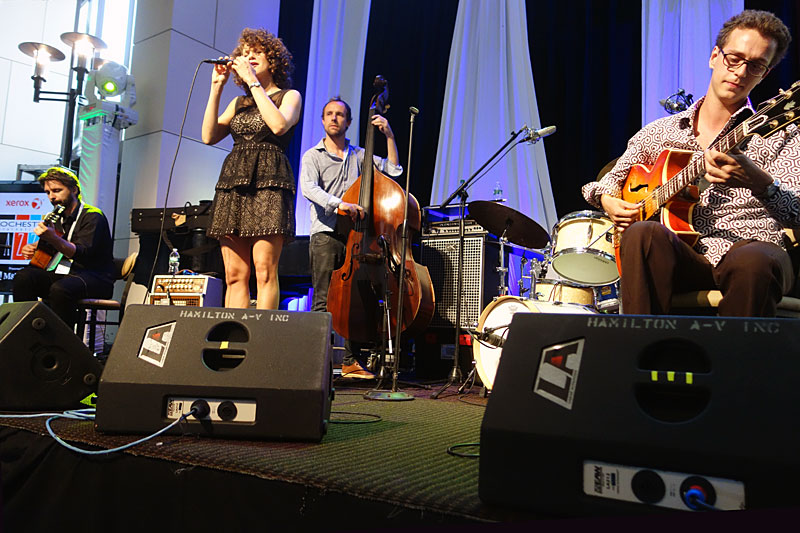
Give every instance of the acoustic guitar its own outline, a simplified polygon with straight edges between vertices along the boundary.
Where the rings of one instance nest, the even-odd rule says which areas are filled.
[[[29,264],[42,269],[46,269],[54,256],[59,252],[50,244],[40,239],[37,243],[37,248]],[[61,217],[65,210],[65,206],[57,204],[52,212],[45,216],[43,220],[45,224],[52,225]],[[60,236],[62,236],[61,232],[55,232]]]

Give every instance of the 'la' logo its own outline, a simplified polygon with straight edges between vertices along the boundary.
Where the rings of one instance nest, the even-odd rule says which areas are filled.
[[[546,347],[542,350],[540,362],[534,387],[535,393],[567,409],[571,409],[581,361],[584,339],[580,339],[570,342]]]

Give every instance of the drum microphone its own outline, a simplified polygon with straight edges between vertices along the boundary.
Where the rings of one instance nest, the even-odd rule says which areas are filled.
[[[480,341],[490,344],[494,347],[501,348],[504,344],[505,340],[502,336],[491,333],[494,331],[501,328],[508,327],[508,324],[490,328],[485,328],[482,332],[472,328],[468,329],[469,333]]]
[[[670,114],[675,114],[687,110],[693,103],[693,94],[688,94],[681,88],[679,88],[678,92],[671,95],[665,99],[659,100],[659,104]]]
[[[528,142],[531,144],[533,144],[540,139],[551,135],[556,132],[556,126],[550,126],[543,128],[537,130],[529,128],[525,125],[526,135],[520,142]]]
[[[232,60],[228,59],[206,59],[201,61],[201,63],[206,63],[218,65],[225,65]]]
[[[502,348],[504,344],[505,340],[502,336],[497,335],[485,331],[478,334],[478,339],[498,348]]]

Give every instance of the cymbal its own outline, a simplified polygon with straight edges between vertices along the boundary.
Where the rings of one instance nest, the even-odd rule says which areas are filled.
[[[504,231],[509,242],[528,248],[544,248],[550,241],[550,237],[547,231],[534,221],[520,212],[501,204],[491,201],[474,201],[469,203],[469,215],[488,231],[498,236],[502,236]]]
[[[606,164],[600,171],[597,176],[596,180],[599,180],[604,176],[610,171],[611,171],[616,164],[619,158],[615,158]]]

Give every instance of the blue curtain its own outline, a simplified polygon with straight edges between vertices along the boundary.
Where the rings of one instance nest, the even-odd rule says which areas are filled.
[[[542,127],[537,106],[529,51],[525,2],[521,0],[475,0],[460,2],[451,46],[445,97],[431,197],[431,204],[441,203],[459,185],[459,181],[468,177],[510,138],[510,132],[519,130],[524,124],[537,129]],[[471,200],[490,200],[498,181],[509,206],[523,213],[545,227],[552,227],[557,219],[545,153],[545,144],[540,141],[537,145],[519,144],[482,179],[475,182],[468,192]]]
[[[642,8],[642,126],[668,114],[658,100],[665,99],[682,88],[697,99],[706,93],[710,77],[708,61],[718,32],[727,19],[742,11],[744,4],[743,0],[643,0]]]
[[[354,144],[358,142],[358,106],[354,104],[360,101],[363,67],[370,8],[370,0],[316,0],[313,9],[303,115],[301,153],[317,144],[324,136],[321,120],[322,108],[330,97],[339,95],[352,106],[353,122],[348,131],[348,136]],[[296,211],[297,235],[308,235],[311,207],[298,189]]]

